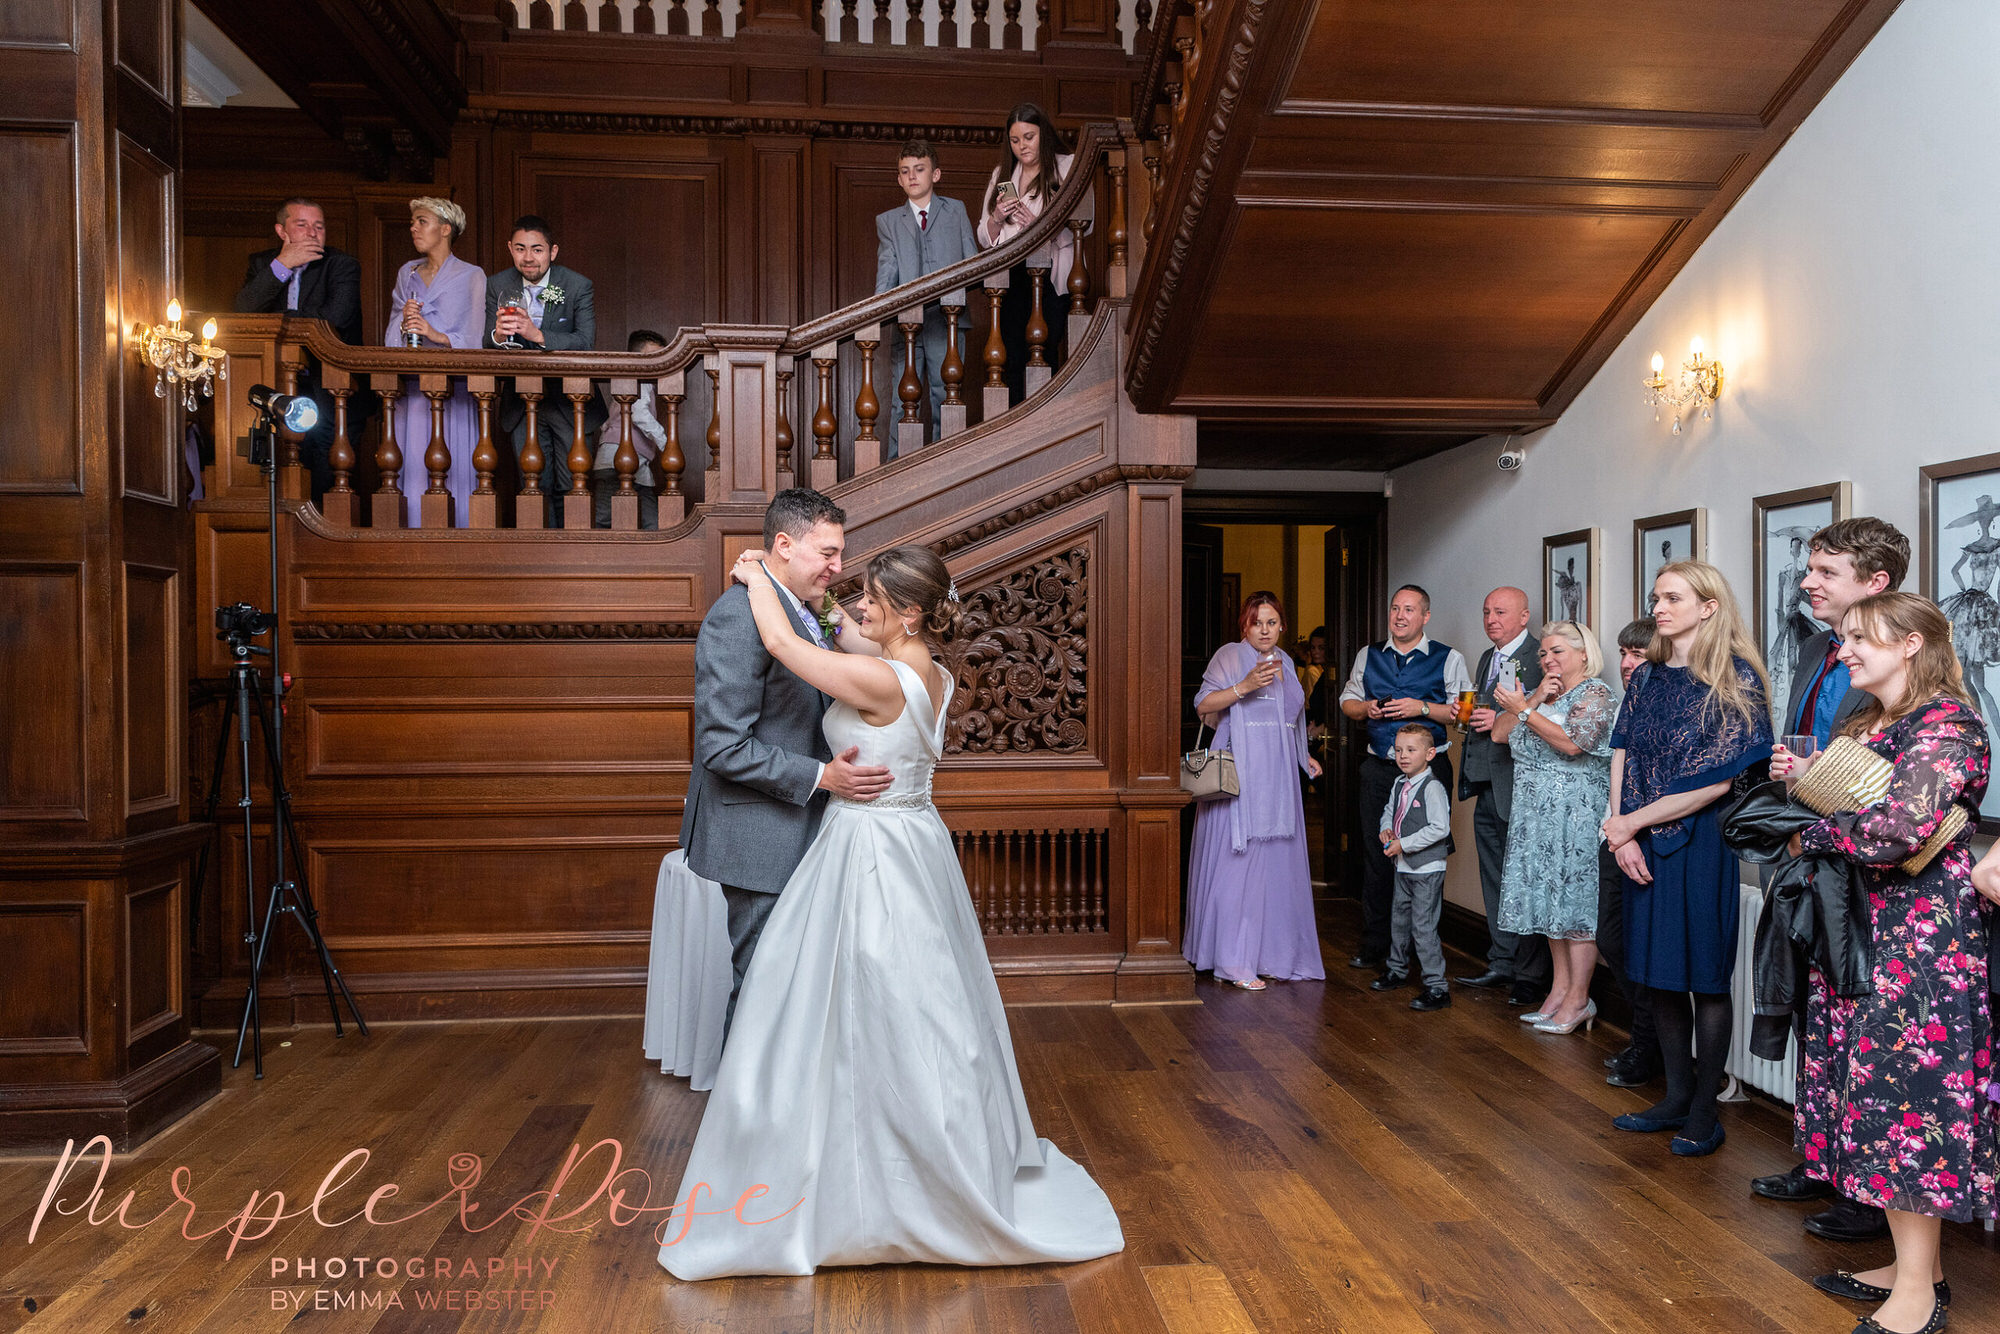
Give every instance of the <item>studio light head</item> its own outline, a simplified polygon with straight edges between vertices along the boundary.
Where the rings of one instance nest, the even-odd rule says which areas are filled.
[[[319,419],[318,405],[311,397],[302,395],[284,395],[265,385],[254,385],[248,393],[248,402],[273,423],[281,425],[295,434],[303,433],[311,429]]]

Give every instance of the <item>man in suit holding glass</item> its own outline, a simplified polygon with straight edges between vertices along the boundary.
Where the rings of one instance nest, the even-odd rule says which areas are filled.
[[[1546,943],[1541,936],[1520,936],[1499,927],[1502,876],[1513,791],[1512,747],[1492,741],[1494,688],[1511,674],[1525,693],[1540,685],[1539,640],[1531,634],[1529,596],[1521,589],[1507,585],[1490,591],[1482,606],[1482,625],[1491,645],[1481,656],[1472,677],[1478,694],[1460,768],[1458,799],[1475,801],[1474,832],[1490,946],[1484,972],[1455,979],[1461,984],[1481,988],[1510,987],[1510,1002],[1523,1005],[1541,997],[1550,972]]]

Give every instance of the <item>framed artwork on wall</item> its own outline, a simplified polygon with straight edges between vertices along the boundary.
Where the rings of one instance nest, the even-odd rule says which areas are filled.
[[[1798,586],[1805,575],[1809,540],[1815,532],[1838,519],[1851,517],[1852,483],[1844,481],[1753,498],[1753,632],[1764,655],[1771,684],[1771,705],[1775,713],[1783,710],[1800,646],[1825,626],[1813,618],[1811,604]]]
[[[1951,622],[1954,642],[1969,694],[1984,717],[2000,720],[1995,698],[2000,696],[2000,602],[1996,602],[1995,580],[2000,567],[2000,454],[1990,454],[1920,468],[1920,550],[1917,554],[1922,593],[1934,599]],[[1981,809],[1980,832],[2000,835],[2000,795],[1990,789]]]
[[[1684,560],[1708,560],[1707,513],[1705,508],[1698,507],[1634,520],[1634,595],[1632,616],[1636,618],[1650,614],[1652,583],[1659,570],[1667,564]]]
[[[1595,629],[1599,629],[1600,613],[1601,529],[1590,528],[1543,538],[1544,623],[1571,620]]]

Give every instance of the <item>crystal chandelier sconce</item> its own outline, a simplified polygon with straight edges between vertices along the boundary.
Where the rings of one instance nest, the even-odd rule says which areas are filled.
[[[199,346],[195,344],[195,333],[181,328],[183,312],[178,300],[170,300],[167,311],[169,325],[135,326],[134,333],[143,360],[156,369],[155,397],[169,396],[169,385],[178,387],[184,409],[194,412],[198,397],[212,398],[215,383],[227,379],[226,352],[211,345],[218,328],[212,317],[202,327]]]
[[[1698,403],[1704,420],[1712,418],[1712,406],[1719,397],[1724,384],[1724,371],[1720,363],[1705,356],[1703,340],[1697,336],[1691,341],[1689,358],[1680,369],[1677,382],[1668,380],[1664,373],[1665,363],[1663,356],[1656,352],[1651,359],[1652,375],[1642,381],[1645,391],[1644,403],[1654,408],[1656,422],[1660,419],[1661,409],[1671,407],[1674,412],[1672,434],[1682,434],[1682,410]]]

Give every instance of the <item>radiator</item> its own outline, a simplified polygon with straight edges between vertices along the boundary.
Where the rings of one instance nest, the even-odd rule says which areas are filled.
[[[1746,1085],[1789,1105],[1794,1101],[1797,1065],[1796,1037],[1788,1037],[1783,1061],[1769,1061],[1752,1056],[1749,1048],[1754,1017],[1753,959],[1756,928],[1763,902],[1763,888],[1753,883],[1741,884],[1740,919],[1735,968],[1732,981],[1733,1029],[1730,1054],[1725,1068],[1732,1081],[1722,1096],[1727,1101],[1742,1101],[1746,1096],[1738,1085]]]

